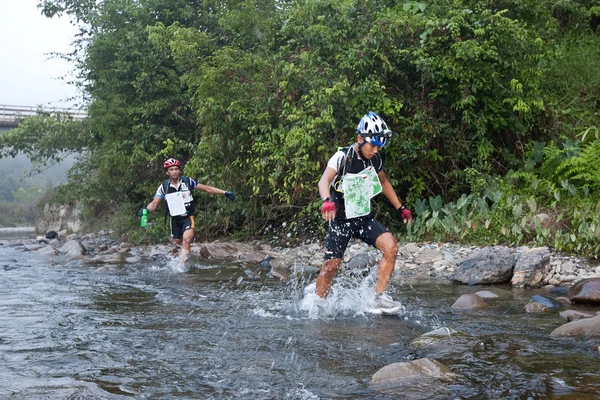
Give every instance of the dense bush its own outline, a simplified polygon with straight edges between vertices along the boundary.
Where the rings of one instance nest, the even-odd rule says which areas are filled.
[[[316,184],[328,158],[340,146],[354,141],[357,121],[368,109],[380,113],[396,133],[385,153],[386,173],[406,203],[414,206],[419,217],[408,233],[410,237],[547,243],[567,242],[566,233],[538,234],[536,222],[523,221],[544,209],[568,219],[576,247],[562,246],[567,250],[595,253],[589,243],[576,248],[587,234],[573,230],[593,216],[579,214],[594,202],[592,155],[596,152],[590,138],[598,136],[598,60],[597,8],[587,1],[492,1],[460,0],[423,2],[303,0],[289,1],[237,1],[163,0],[92,2],[77,0],[44,0],[40,5],[47,16],[65,13],[80,23],[82,36],[74,57],[88,103],[89,118],[84,124],[43,116],[3,138],[4,156],[18,149],[43,162],[58,150],[84,151],[85,156],[70,173],[71,182],[87,182],[73,187],[71,194],[92,204],[106,203],[108,209],[133,211],[148,202],[163,177],[160,167],[163,158],[174,156],[186,162],[185,173],[205,183],[236,191],[239,200],[234,204],[201,195],[201,227],[213,234],[260,235],[284,222],[293,235],[310,235],[322,228]],[[374,206],[378,218],[398,227],[384,200]],[[28,142],[18,141],[18,135],[27,133]]]

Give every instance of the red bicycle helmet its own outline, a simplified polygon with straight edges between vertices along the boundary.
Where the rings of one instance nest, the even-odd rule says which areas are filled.
[[[164,162],[163,167],[166,170],[170,169],[169,168],[174,166],[181,167],[181,166],[180,162],[176,159],[172,158],[169,158]]]

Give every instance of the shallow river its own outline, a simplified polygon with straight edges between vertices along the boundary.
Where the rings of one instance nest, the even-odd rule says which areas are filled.
[[[21,399],[373,399],[435,398],[443,399],[594,399],[600,392],[600,356],[594,348],[600,341],[591,339],[553,339],[548,334],[562,323],[557,312],[529,315],[522,310],[531,295],[542,293],[534,290],[513,291],[510,299],[495,302],[486,312],[452,313],[450,306],[460,294],[482,289],[431,282],[391,284],[388,291],[406,305],[404,315],[383,317],[363,313],[357,301],[365,292],[362,277],[342,276],[333,296],[320,310],[300,299],[307,282],[283,282],[268,278],[259,270],[235,264],[221,265],[194,264],[187,272],[179,272],[167,260],[150,265],[126,265],[110,269],[55,264],[34,252],[27,252],[13,240],[4,240],[0,250],[0,398]],[[387,364],[407,361],[424,356],[434,358],[448,366],[459,378],[438,395],[408,388],[379,390],[368,385],[373,374]],[[409,343],[420,335],[441,326],[463,331],[471,338],[458,346],[441,347],[422,355]]]

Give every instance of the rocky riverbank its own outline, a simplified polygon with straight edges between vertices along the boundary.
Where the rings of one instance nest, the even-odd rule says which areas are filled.
[[[596,263],[580,258],[558,254],[545,247],[533,248],[526,247],[512,248],[502,246],[482,247],[444,243],[408,243],[399,246],[392,283],[401,284],[415,279],[437,281],[443,281],[466,285],[507,285],[520,288],[543,288],[548,291],[570,296],[566,300],[600,306],[600,266]],[[113,269],[123,264],[136,264],[166,262],[170,260],[171,245],[135,246],[112,239],[107,231],[96,234],[57,235],[51,239],[43,238],[16,240],[5,240],[1,245],[15,247],[24,251],[35,251],[52,260],[52,263],[96,268],[100,270]],[[291,248],[279,248],[260,242],[215,242],[192,244],[189,264],[212,262],[234,262],[247,267],[258,267],[268,278],[286,280],[295,275],[301,275],[312,279],[318,274],[322,263],[323,250],[320,243],[309,243]],[[342,270],[367,270],[377,264],[380,258],[380,251],[357,241],[351,244],[345,254]],[[527,312],[549,308],[547,303],[528,307]],[[467,306],[463,302],[459,308],[478,308],[478,301],[471,299],[473,305]]]
[[[600,267],[597,262],[556,253],[545,247],[537,248],[524,247],[514,248],[500,246],[480,247],[447,243],[406,243],[399,246],[393,279],[400,281],[414,279],[449,280],[458,284],[478,285],[509,284],[516,287],[570,286],[583,279],[600,278]],[[39,236],[35,239],[5,240],[3,245],[20,247],[25,251],[35,251],[64,264],[103,267],[112,267],[125,263],[140,263],[154,260],[167,259],[171,250],[171,245],[167,243],[153,246],[135,246],[112,239],[107,231],[102,231],[96,234],[85,234],[57,235],[52,240]],[[231,261],[250,265],[259,265],[274,272],[276,277],[284,279],[295,273],[311,274],[318,273],[323,261],[322,244],[317,242],[304,244],[291,248],[280,248],[260,242],[236,242],[217,241],[205,243],[193,243],[190,263],[212,261]],[[358,241],[350,243],[341,268],[348,269],[368,268],[376,265],[380,257],[379,251]]]

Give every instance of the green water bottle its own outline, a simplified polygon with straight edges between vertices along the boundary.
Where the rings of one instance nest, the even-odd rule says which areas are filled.
[[[146,227],[148,222],[148,210],[149,209],[145,208],[142,210],[142,214],[140,222],[140,226],[142,227]]]

